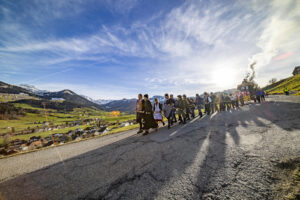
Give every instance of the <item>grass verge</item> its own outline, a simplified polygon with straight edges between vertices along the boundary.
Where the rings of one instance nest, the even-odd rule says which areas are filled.
[[[291,158],[288,158],[281,161],[278,166],[280,170],[278,174],[280,182],[276,185],[275,189],[275,193],[276,193],[275,199],[282,200],[282,199],[291,200],[296,200],[300,199],[300,157],[295,157]]]

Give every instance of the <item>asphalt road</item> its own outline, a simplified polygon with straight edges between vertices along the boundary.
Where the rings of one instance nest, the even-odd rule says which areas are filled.
[[[265,103],[247,105],[238,110],[219,113],[199,119],[197,118],[185,125],[177,125],[168,130],[164,127],[157,132],[153,132],[146,136],[136,135],[135,130],[85,141],[3,159],[0,159],[0,198],[13,200],[22,199],[152,199],[272,199],[272,188],[276,181],[275,176],[276,170],[274,166],[285,156],[300,156],[300,97],[273,96]]]

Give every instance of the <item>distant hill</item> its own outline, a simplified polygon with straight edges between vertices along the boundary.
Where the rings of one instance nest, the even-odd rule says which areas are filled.
[[[35,96],[35,94],[34,94],[30,91],[24,88],[17,86],[8,84],[0,81],[0,93],[17,94],[22,93],[27,94],[31,96]]]
[[[120,100],[115,100],[103,105],[103,109],[107,111],[112,111],[117,110],[121,112],[132,113],[134,113],[136,108],[136,99],[124,99]]]
[[[300,74],[297,74],[297,75],[284,79],[272,84],[267,86],[263,88],[261,88],[270,94],[283,94],[285,88],[288,88],[289,91],[296,91],[294,92],[298,95],[300,95]]]
[[[50,91],[45,90],[41,90],[32,85],[28,84],[20,84],[19,86],[27,90],[28,90],[33,93],[40,96],[43,96],[44,92],[45,93]]]
[[[43,108],[45,103],[46,108],[49,109],[54,109],[60,111],[71,111],[75,108],[81,108],[85,107],[85,106],[67,101],[59,101],[41,100],[27,99],[23,99],[21,100],[15,101],[12,103],[20,103],[29,105],[33,107]]]
[[[37,99],[33,101],[34,100],[18,100],[18,102],[22,102],[27,103],[34,106],[38,105],[40,107],[41,102],[45,100],[48,102],[53,99],[61,99],[65,100],[63,102],[59,102],[49,103],[54,108],[56,105],[58,109],[68,108],[83,107],[90,107],[98,109],[102,108],[99,104],[92,102],[85,98],[68,89],[56,92],[51,92],[43,90],[39,90],[33,86],[29,85],[24,85],[23,83],[22,87],[17,86],[8,84],[3,82],[0,82],[0,93],[15,94],[23,93],[32,96],[37,97]]]
[[[44,96],[40,96],[40,98],[50,100],[54,98],[60,99],[64,99],[66,101],[77,104],[83,106],[90,107],[94,107],[100,109],[101,109],[101,107],[100,105],[90,101],[87,99],[81,96],[70,90],[66,89],[61,91],[55,92],[47,92],[42,95]]]

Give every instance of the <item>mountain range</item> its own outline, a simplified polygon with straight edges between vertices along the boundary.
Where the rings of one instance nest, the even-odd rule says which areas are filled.
[[[0,81],[0,93],[4,93],[15,94],[23,93],[41,100],[46,101],[54,107],[56,106],[61,109],[65,106],[69,110],[76,107],[87,107],[94,108],[107,111],[113,111],[117,110],[121,112],[131,113],[135,113],[136,103],[137,99],[133,98],[132,99],[110,100],[100,99],[96,100],[84,95],[80,95],[68,89],[63,90],[55,92],[51,92],[46,90],[41,90],[32,85],[26,84],[22,84],[18,86],[8,84]],[[21,101],[31,104],[35,106],[42,105],[41,102],[33,102],[39,100],[27,100],[29,99]],[[150,98],[150,102],[154,102],[154,98],[158,98],[161,103],[165,100],[163,96],[157,95]],[[222,92],[230,93],[234,93],[237,89],[230,89]],[[58,102],[54,103],[50,100],[65,100],[59,104]]]
[[[135,110],[135,105],[136,99],[109,100],[101,99],[95,100],[87,96],[77,94],[69,89],[53,92],[46,90],[41,90],[32,85],[26,84],[21,84],[18,86],[6,83],[0,81],[0,93],[13,94],[18,94],[22,93],[35,98],[33,99],[28,99],[16,100],[17,102],[29,104],[33,106],[43,107],[42,102],[47,102],[52,108],[56,108],[60,110],[66,107],[68,111],[76,107],[87,107],[99,109],[107,111],[111,111],[118,110],[122,112],[133,113]],[[51,100],[53,100],[64,100],[61,102]]]
[[[2,82],[0,82],[0,93],[13,94],[19,94],[21,93],[26,94],[29,96],[34,97],[33,99],[19,100],[15,100],[19,102],[27,103],[33,106],[42,106],[41,102],[47,102],[47,104],[55,106],[56,104],[59,109],[62,109],[62,105],[66,105],[64,106],[69,110],[76,107],[87,107],[99,109],[102,109],[101,105],[100,105],[89,100],[79,95],[72,91],[67,89],[60,91],[56,92],[52,92],[44,90],[40,90],[33,86],[25,84],[18,86],[13,85]],[[63,100],[63,104],[62,102],[58,102],[54,103],[50,100]]]

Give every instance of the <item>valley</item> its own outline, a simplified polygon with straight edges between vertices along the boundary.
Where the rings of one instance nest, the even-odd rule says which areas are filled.
[[[108,112],[100,109],[100,105],[93,103],[71,91],[65,90],[60,92],[50,93],[44,93],[45,96],[37,95],[26,89],[20,89],[16,86],[5,84],[5,86],[2,81],[2,92],[0,96],[0,155],[4,156],[38,149],[45,147],[52,146],[61,145],[66,143],[109,134],[136,128],[135,115],[124,113],[117,111]],[[10,93],[10,91],[19,92],[18,90],[23,91],[19,93]]]

